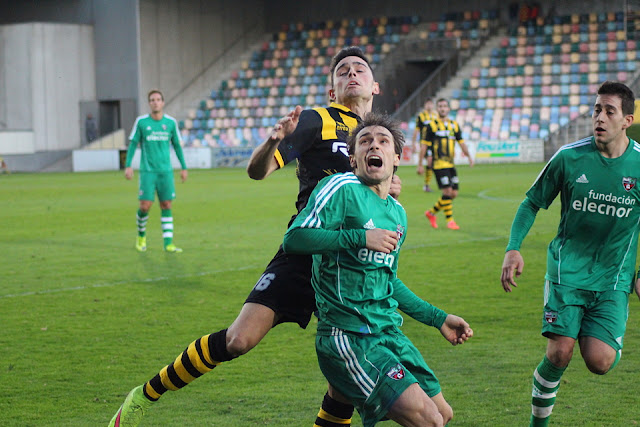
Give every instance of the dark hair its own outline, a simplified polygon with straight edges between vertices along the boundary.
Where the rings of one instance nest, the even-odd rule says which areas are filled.
[[[395,151],[397,155],[402,155],[403,148],[405,141],[405,137],[400,127],[400,123],[397,121],[390,118],[390,116],[373,112],[369,112],[351,133],[347,139],[348,152],[352,154],[355,153],[356,139],[359,132],[366,127],[375,126],[380,126],[386,128],[391,134],[393,138]]]
[[[633,92],[629,87],[622,83],[611,81],[605,81],[599,88],[597,92],[598,95],[613,95],[621,98],[622,112],[625,115],[633,115],[635,108],[635,100]]]
[[[445,103],[446,101],[449,106],[449,100],[446,98],[439,98],[436,103],[436,105],[439,103],[444,101]]]
[[[369,61],[360,47],[354,46],[349,46],[341,49],[332,59],[330,66],[330,86],[333,87],[333,77],[335,69],[340,61],[347,57],[351,56],[355,56],[360,58],[364,60],[369,68],[371,68]]]
[[[147,96],[148,102],[150,97],[150,96],[155,93],[156,93],[160,95],[162,100],[164,101],[164,97],[162,93],[159,89],[153,89],[149,91]]]

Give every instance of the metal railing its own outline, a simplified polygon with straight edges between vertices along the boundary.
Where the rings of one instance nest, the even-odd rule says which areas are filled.
[[[407,122],[419,111],[423,109],[424,100],[428,97],[433,96],[446,84],[448,80],[452,78],[460,67],[460,59],[459,55],[455,54],[443,62],[400,106],[392,115],[394,119]]]

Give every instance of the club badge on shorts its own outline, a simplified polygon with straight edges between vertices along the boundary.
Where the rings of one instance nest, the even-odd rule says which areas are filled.
[[[400,364],[397,364],[388,371],[386,375],[391,378],[395,380],[399,380],[403,378],[404,378],[405,374],[404,369]]]
[[[551,324],[556,322],[557,320],[557,312],[553,311],[545,311],[544,316],[546,321]]]

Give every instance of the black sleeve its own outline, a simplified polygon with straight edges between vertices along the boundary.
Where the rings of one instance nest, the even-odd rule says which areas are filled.
[[[298,158],[312,146],[322,129],[322,120],[319,114],[313,110],[303,110],[300,115],[298,124],[294,132],[282,140],[277,149],[285,165]]]

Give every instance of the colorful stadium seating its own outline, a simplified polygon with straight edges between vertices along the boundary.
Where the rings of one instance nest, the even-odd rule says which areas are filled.
[[[481,59],[481,67],[473,70],[470,78],[463,80],[460,88],[453,91],[451,103],[454,117],[461,123],[465,137],[472,140],[485,139],[543,139],[581,114],[590,111],[594,93],[601,82],[608,80],[627,81],[637,69],[640,56],[636,42],[629,35],[635,35],[636,21],[627,22],[628,33],[624,31],[624,19],[621,13],[577,15],[555,17],[547,24],[540,18],[535,25],[520,26],[510,35],[502,39],[499,48],[494,49],[490,56]]]
[[[336,52],[336,46],[359,45],[369,54],[373,67],[405,36],[419,23],[418,17],[379,18],[331,21],[307,25],[296,23],[283,26],[282,30],[274,35],[272,42],[265,42],[258,51],[253,52],[250,60],[243,64],[242,69],[233,71],[229,79],[222,82],[219,88],[212,90],[209,99],[201,101],[199,107],[188,112],[187,117],[182,123],[181,133],[186,146],[254,146],[264,141],[268,131],[279,119],[297,105],[307,108],[327,105],[327,79],[330,59]]]

